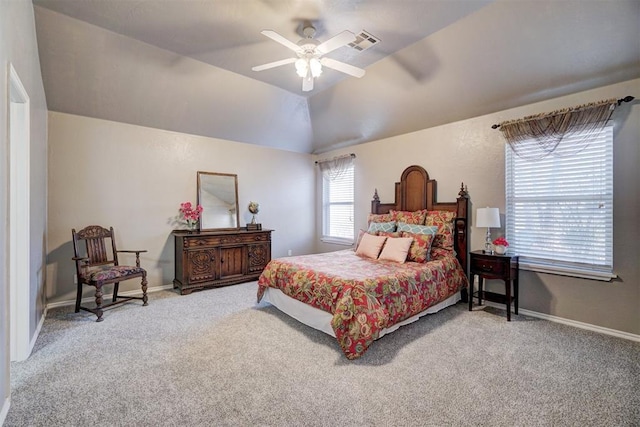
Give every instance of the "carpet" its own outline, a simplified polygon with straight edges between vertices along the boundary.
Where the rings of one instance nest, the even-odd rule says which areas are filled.
[[[25,361],[11,363],[11,404],[4,426],[235,426],[239,425],[294,426],[393,426],[640,426],[640,343],[520,315],[507,322],[504,311],[489,307],[469,312],[463,303],[428,316],[376,341],[360,360],[348,361],[333,338],[291,319],[267,303],[255,304],[256,282],[181,295],[169,290],[150,294],[149,307],[133,301],[106,311],[103,322],[95,323],[95,316],[85,312],[73,313],[73,306],[49,310],[31,357]]]

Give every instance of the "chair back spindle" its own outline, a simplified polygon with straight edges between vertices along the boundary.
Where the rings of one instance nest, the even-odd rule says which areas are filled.
[[[105,242],[103,238],[89,238],[85,240],[86,245],[87,255],[89,259],[89,264],[104,264],[108,262]]]

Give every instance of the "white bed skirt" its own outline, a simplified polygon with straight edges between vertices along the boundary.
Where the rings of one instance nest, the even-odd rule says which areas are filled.
[[[270,303],[284,313],[309,326],[334,337],[336,337],[331,325],[331,320],[333,316],[329,313],[306,304],[288,296],[278,289],[272,288],[267,288],[262,299]],[[378,338],[396,330],[400,327],[413,322],[425,315],[435,313],[445,308],[455,304],[461,299],[461,292],[457,293],[443,301],[435,305],[430,307],[422,312],[381,331]]]

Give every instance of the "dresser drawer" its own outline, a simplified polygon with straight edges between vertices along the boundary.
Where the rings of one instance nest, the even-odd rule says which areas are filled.
[[[471,262],[471,270],[474,272],[480,272],[494,274],[499,275],[503,275],[508,267],[510,265],[506,262],[504,260],[492,258],[472,257]]]
[[[266,242],[270,241],[270,232],[258,232],[256,233],[243,233],[223,235],[193,236],[185,236],[183,242],[185,249],[190,248],[212,247],[229,244],[242,244],[260,242]]]

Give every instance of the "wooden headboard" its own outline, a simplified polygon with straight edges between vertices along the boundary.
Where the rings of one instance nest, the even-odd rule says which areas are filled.
[[[425,209],[430,210],[442,210],[456,212],[456,218],[454,222],[454,246],[458,259],[468,277],[468,260],[469,256],[468,235],[468,195],[462,183],[456,202],[437,202],[436,196],[437,182],[429,178],[427,171],[420,166],[414,165],[406,168],[402,174],[400,182],[395,182],[395,203],[381,203],[376,188],[371,205],[371,212],[375,214],[384,214],[392,210],[413,211]]]

